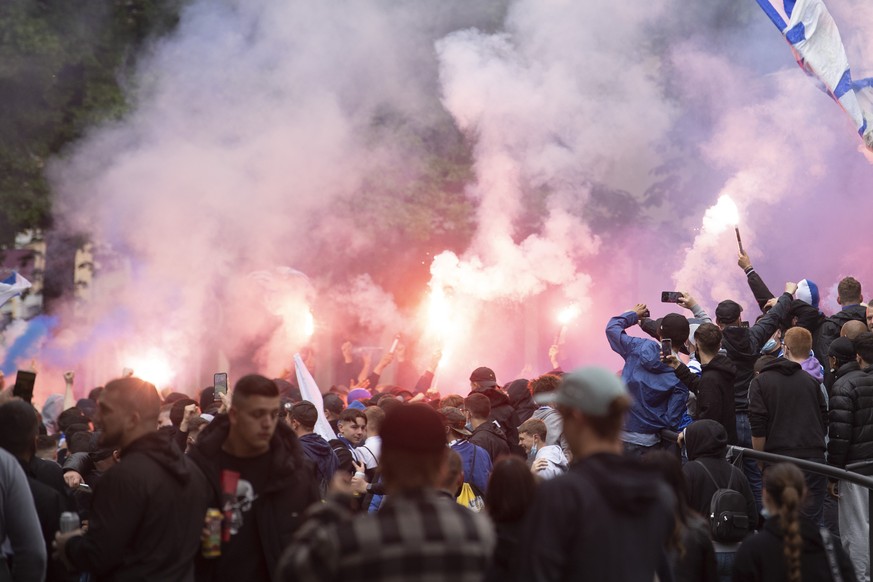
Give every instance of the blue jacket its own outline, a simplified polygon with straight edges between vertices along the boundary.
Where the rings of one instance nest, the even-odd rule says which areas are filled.
[[[627,417],[625,431],[648,434],[656,433],[665,428],[677,430],[681,423],[688,396],[688,389],[679,381],[672,368],[660,361],[660,344],[653,340],[629,336],[625,330],[638,322],[636,312],[630,311],[610,319],[605,332],[611,348],[626,361],[621,376],[627,387],[633,402]]]
[[[492,462],[486,450],[465,440],[459,440],[450,447],[460,455],[464,472],[464,481],[475,485],[479,490],[481,494],[485,494],[489,477],[492,469]]]

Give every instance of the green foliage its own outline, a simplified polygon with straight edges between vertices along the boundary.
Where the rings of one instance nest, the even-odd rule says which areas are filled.
[[[126,108],[123,86],[136,56],[149,38],[169,32],[176,24],[182,0],[3,0],[0,4],[0,247],[9,245],[18,231],[29,228],[45,228],[51,225],[51,195],[44,173],[46,160],[62,151],[65,146],[82,135],[86,128],[96,122],[121,116]]]

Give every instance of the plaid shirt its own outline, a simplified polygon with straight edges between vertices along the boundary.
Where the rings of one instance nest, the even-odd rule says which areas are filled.
[[[388,496],[380,512],[356,517],[336,503],[317,504],[308,511],[306,519],[280,561],[278,580],[285,582],[368,581],[393,582],[481,582],[495,545],[495,535],[488,519],[433,491],[426,491],[414,494]]]

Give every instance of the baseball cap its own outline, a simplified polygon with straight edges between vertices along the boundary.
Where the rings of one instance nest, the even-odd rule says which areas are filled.
[[[828,356],[835,357],[839,360],[852,361],[855,359],[856,353],[852,341],[845,337],[840,337],[833,340],[830,345],[828,351]]]
[[[674,345],[677,349],[685,344],[688,339],[690,331],[690,326],[687,319],[682,315],[675,313],[670,313],[663,317],[659,326],[659,336],[663,339],[671,339]]]
[[[470,382],[475,382],[481,386],[485,387],[490,386],[495,386],[497,385],[495,372],[489,368],[485,367],[479,367],[473,371],[470,377]]]
[[[416,403],[397,406],[393,408],[387,413],[380,430],[383,451],[400,451],[426,453],[438,453],[446,449],[445,424],[439,413],[427,404]]]
[[[743,310],[739,304],[732,300],[727,299],[719,303],[716,309],[716,320],[722,322],[733,322],[740,318],[740,315]]]
[[[564,376],[557,391],[537,395],[534,399],[537,403],[544,404],[552,403],[576,409],[593,416],[604,416],[608,414],[611,403],[618,397],[628,395],[624,382],[613,373],[603,368],[597,367],[585,367],[574,371]]]
[[[458,408],[452,407],[442,407],[439,412],[443,417],[447,426],[457,433],[466,436],[471,436],[472,434],[466,427],[466,416]]]

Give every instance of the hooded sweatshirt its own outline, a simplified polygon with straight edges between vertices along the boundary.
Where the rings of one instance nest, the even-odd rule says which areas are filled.
[[[304,454],[315,466],[316,478],[321,485],[322,489],[322,493],[324,493],[339,465],[339,462],[329,443],[322,437],[315,433],[310,433],[299,437],[299,442],[302,448]]]
[[[87,534],[70,539],[66,547],[67,556],[78,570],[91,572],[99,580],[142,580],[189,581],[193,579],[194,558],[200,553],[200,539],[209,498],[209,488],[204,476],[189,458],[183,455],[167,433],[157,431],[137,439],[122,451],[123,462],[116,464],[103,475],[94,493]]]
[[[823,459],[825,455],[825,436],[827,429],[827,407],[820,383],[804,371],[799,364],[784,358],[780,358],[763,366],[759,375],[752,380],[749,393],[749,420],[753,437],[766,437],[765,451],[798,458]]]
[[[709,516],[712,497],[718,488],[728,488],[741,493],[745,498],[749,523],[754,527],[759,521],[754,497],[746,477],[741,468],[733,465],[725,460],[727,433],[721,424],[713,420],[706,419],[693,422],[685,431],[685,444],[689,461],[683,467],[683,473],[686,479],[690,507],[704,516]]]
[[[537,408],[529,388],[529,381],[526,379],[519,379],[511,382],[504,387],[509,398],[510,403],[515,410],[520,424],[529,419]]]
[[[534,461],[538,461],[545,458],[549,464],[547,468],[541,471],[537,472],[537,475],[544,479],[551,479],[563,474],[567,471],[569,463],[561,448],[555,445],[547,445],[537,450]]]
[[[729,358],[719,354],[701,368],[701,373],[699,377],[691,372],[683,363],[675,371],[677,376],[689,389],[697,395],[697,409],[694,420],[709,419],[719,422],[726,430],[729,444],[737,444],[735,402],[733,389],[737,373],[736,368]]]
[[[634,459],[607,453],[599,453],[574,462],[568,473],[542,483],[539,487],[523,528],[520,547],[525,549],[521,556],[518,579],[532,582],[584,580],[615,581],[651,581],[658,570],[662,580],[670,579],[664,548],[673,531],[675,498],[656,470]]]
[[[511,404],[508,396],[497,387],[486,387],[477,389],[472,392],[483,394],[490,399],[491,409],[489,420],[493,421],[497,421],[505,433],[511,448],[518,442],[518,436],[517,427],[521,424],[515,410]]]

